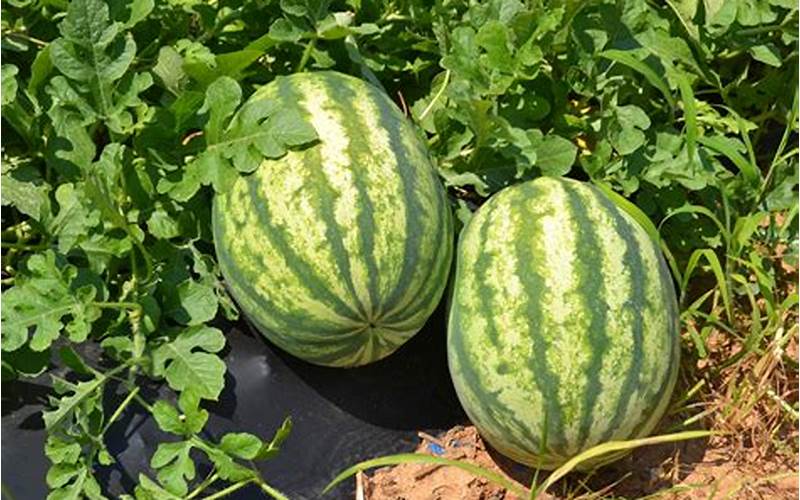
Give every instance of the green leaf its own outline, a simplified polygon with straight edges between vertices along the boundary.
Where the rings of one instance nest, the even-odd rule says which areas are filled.
[[[2,198],[2,205],[8,205],[13,206],[22,213],[39,222],[43,222],[51,216],[50,199],[51,186],[42,179],[37,169],[29,165],[24,165],[2,173],[2,190],[0,194]]]
[[[31,66],[31,75],[27,88],[30,94],[37,95],[43,85],[44,85],[51,74],[53,69],[53,63],[50,56],[51,45],[47,45],[38,52]]]
[[[160,346],[152,353],[153,373],[157,376],[164,376],[169,384],[174,390],[181,391],[189,387],[195,388],[199,397],[216,400],[224,385],[225,364],[214,353],[219,352],[224,346],[224,337],[218,329],[205,326],[194,326],[181,331],[175,339]]]
[[[82,449],[79,443],[66,440],[56,435],[48,435],[45,447],[45,454],[50,461],[55,464],[65,463],[66,464],[76,464],[81,454]]]
[[[187,481],[194,479],[196,472],[194,463],[190,456],[190,452],[193,446],[190,440],[177,442],[160,443],[156,451],[151,458],[150,465],[155,469],[159,469],[157,476],[162,485],[173,495],[184,496],[188,491]]]
[[[177,220],[170,215],[167,211],[160,207],[153,211],[147,221],[147,228],[150,233],[157,238],[162,239],[169,239],[177,237],[181,235],[181,229]]]
[[[49,224],[49,230],[58,237],[58,245],[61,252],[65,253],[87,238],[93,228],[100,223],[100,213],[92,207],[83,186],[66,183],[59,186],[54,195],[59,206],[59,210],[56,216]]]
[[[741,144],[736,140],[721,136],[706,136],[697,138],[697,142],[707,147],[713,151],[721,154],[728,158],[740,171],[746,180],[752,184],[758,184],[761,178],[761,174],[757,167],[746,160],[736,149]]]
[[[213,151],[230,161],[239,172],[249,173],[259,166],[263,158],[278,158],[284,155],[288,148],[305,145],[317,139],[316,132],[308,121],[304,119],[298,109],[290,106],[281,106],[274,100],[251,100],[244,104],[235,116],[221,141],[208,147],[208,151]]]
[[[207,89],[204,103],[198,113],[208,113],[209,117],[205,129],[208,144],[216,144],[219,140],[227,124],[229,118],[233,115],[241,100],[241,89],[236,81],[229,77],[223,76],[213,82]]]
[[[63,346],[59,351],[59,356],[64,364],[76,373],[83,375],[90,375],[92,372],[90,368],[81,357],[73,348],[74,347],[67,345],[69,346]]]
[[[748,50],[754,59],[770,66],[776,67],[780,67],[782,63],[781,57],[779,52],[775,45],[770,43],[770,44],[759,45],[751,47]]]
[[[153,68],[153,72],[159,79],[164,87],[176,96],[181,93],[184,87],[188,82],[188,76],[183,69],[184,58],[173,48],[169,46],[165,46],[160,48],[156,64]]]
[[[489,187],[487,183],[477,175],[471,172],[457,173],[449,169],[440,169],[439,172],[440,176],[444,179],[446,186],[452,186],[456,187],[463,186],[473,186],[478,193],[482,196],[489,196]]]
[[[562,176],[567,174],[574,163],[577,152],[577,147],[570,141],[562,137],[555,135],[550,135],[545,137],[542,141],[536,148],[536,166],[539,167],[544,175],[553,176]]]
[[[335,40],[343,38],[347,36],[352,32],[350,28],[355,15],[350,12],[337,12],[329,15],[318,23],[316,28],[317,34],[320,38],[327,40]]]
[[[2,98],[1,102],[3,106],[9,104],[15,100],[18,86],[16,76],[19,71],[18,67],[12,64],[3,64],[0,68],[0,72],[2,84],[1,92]]]
[[[171,291],[165,302],[165,313],[179,323],[186,325],[198,325],[211,320],[216,316],[218,308],[218,300],[212,284],[187,280],[179,284],[176,289]]]
[[[179,407],[183,413],[183,419],[187,433],[197,433],[201,431],[205,425],[208,419],[208,412],[200,407],[201,399],[200,391],[193,387],[189,387],[181,392],[178,402]]]
[[[89,381],[72,384],[53,377],[54,381],[65,386],[67,392],[73,393],[57,399],[51,397],[51,402],[55,409],[43,411],[43,418],[46,429],[51,430],[58,426],[67,419],[71,419],[78,411],[86,414],[95,408],[100,404],[100,389],[107,380],[105,377],[99,376]]]
[[[258,437],[248,433],[228,433],[222,437],[219,444],[219,448],[226,453],[235,457],[246,459],[251,459],[255,458],[262,446],[262,442]]]
[[[279,18],[273,22],[273,23],[270,27],[268,35],[275,40],[285,42],[297,42],[307,36],[308,32],[285,18]]]
[[[292,421],[290,417],[287,417],[275,433],[272,439],[269,443],[263,443],[256,455],[253,459],[261,461],[273,459],[277,455],[283,442],[288,438],[292,429]]]
[[[72,341],[81,342],[86,338],[91,328],[91,324],[100,316],[100,309],[92,304],[97,290],[92,286],[85,286],[75,289],[72,284],[77,275],[77,269],[72,265],[56,262],[56,254],[49,250],[41,254],[32,255],[27,264],[27,274],[20,277],[12,288],[2,293],[2,328],[3,350],[12,351],[18,348],[27,341],[29,329],[31,333],[30,346],[33,350],[40,351],[48,348],[64,329]]]
[[[159,427],[163,431],[179,435],[185,433],[185,426],[180,417],[180,415],[175,407],[163,400],[159,400],[151,407],[151,413]]]
[[[160,486],[147,476],[140,473],[139,476],[139,485],[138,483],[135,488],[136,500],[182,500],[183,496],[176,495]]]
[[[250,469],[243,466],[237,463],[227,454],[219,449],[211,448],[206,448],[205,452],[216,468],[216,473],[223,479],[233,482],[237,482],[254,477],[255,473]]]
[[[51,358],[51,353],[49,349],[41,351],[33,351],[28,344],[24,344],[11,352],[4,349],[2,356],[2,361],[3,369],[10,369],[14,377],[18,376],[33,377],[40,375],[49,367]]]
[[[638,59],[630,53],[622,50],[613,49],[600,52],[599,56],[622,64],[630,68],[644,76],[647,81],[661,92],[669,104],[671,109],[675,109],[675,103],[672,95],[665,81],[648,65]]]

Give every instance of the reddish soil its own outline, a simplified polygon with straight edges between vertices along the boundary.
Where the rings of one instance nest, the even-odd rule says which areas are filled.
[[[650,495],[666,499],[701,499],[717,498],[782,500],[798,498],[798,471],[796,461],[770,459],[754,454],[749,458],[738,450],[734,459],[726,449],[726,443],[722,441],[695,440],[666,445],[648,447],[637,450],[627,457],[590,475],[575,473],[555,485],[542,499],[583,498],[639,498]],[[370,476],[358,476],[357,481],[357,500],[517,500],[515,496],[502,488],[454,467],[424,464],[405,464],[379,469]],[[524,486],[530,485],[532,471],[501,456],[486,446],[474,428],[459,426],[436,438],[420,432],[421,441],[416,452],[438,455],[447,458],[467,461],[498,472]]]

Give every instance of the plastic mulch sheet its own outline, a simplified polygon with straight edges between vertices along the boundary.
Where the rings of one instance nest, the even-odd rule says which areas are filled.
[[[206,430],[213,439],[231,431],[250,432],[268,439],[288,415],[295,426],[276,459],[259,465],[266,480],[293,499],[318,498],[322,489],[337,473],[356,462],[386,454],[413,451],[419,442],[417,431],[435,433],[466,421],[453,389],[447,368],[445,343],[446,333],[443,310],[441,306],[422,331],[394,354],[377,363],[356,369],[339,369],[319,367],[300,361],[272,346],[245,323],[222,323],[215,325],[228,333],[226,388],[217,404],[204,404],[211,414]],[[2,473],[3,497],[16,500],[43,499],[47,493],[45,477],[49,464],[43,452],[45,435],[40,412],[49,392],[47,377],[32,380],[4,383],[2,389]],[[148,462],[160,441],[175,439],[158,430],[152,418],[139,408],[133,408],[114,425],[106,440],[117,463],[99,472],[108,493],[113,497],[124,491],[131,492],[140,472],[150,473]],[[354,481],[350,479],[325,498],[353,498]],[[227,499],[262,498],[255,490],[243,489]],[[157,384],[143,390],[149,399],[157,398]],[[198,467],[198,476],[202,477],[208,471]]]

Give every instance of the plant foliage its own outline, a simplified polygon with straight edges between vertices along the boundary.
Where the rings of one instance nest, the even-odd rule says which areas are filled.
[[[262,157],[280,157],[289,149],[314,144],[316,133],[294,110],[265,102],[241,105],[254,89],[280,75],[315,69],[334,69],[359,76],[385,89],[424,133],[438,169],[462,220],[491,194],[507,185],[543,175],[568,176],[593,182],[609,192],[662,242],[681,292],[688,349],[701,359],[709,356],[708,334],[721,327],[744,345],[739,357],[785,347],[797,329],[785,324],[797,302],[797,293],[783,294],[775,284],[798,265],[797,5],[787,0],[558,1],[282,0],[50,1],[10,0],[2,6],[2,352],[3,380],[51,374],[52,392],[46,413],[49,498],[104,498],[110,494],[95,473],[113,462],[104,436],[131,404],[148,410],[165,436],[129,498],[193,498],[209,487],[223,494],[253,483],[270,496],[283,497],[263,479],[252,461],[272,459],[291,428],[288,420],[272,437],[233,432],[212,440],[203,433],[208,414],[203,405],[218,398],[224,386],[224,334],[211,323],[218,317],[237,318],[237,309],[225,291],[212,249],[209,208],[212,195],[255,168]],[[171,402],[147,400],[140,388],[147,378],[165,383],[174,395]],[[212,464],[209,477],[198,477],[196,459]],[[87,346],[100,347],[102,356],[87,356]],[[751,328],[738,329],[743,314]]]

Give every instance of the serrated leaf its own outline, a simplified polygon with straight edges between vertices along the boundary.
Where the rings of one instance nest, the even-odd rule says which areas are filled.
[[[92,285],[75,290],[71,287],[78,271],[73,265],[56,263],[56,254],[49,250],[41,254],[34,255],[27,261],[28,275],[20,278],[16,285],[2,294],[2,328],[3,350],[13,351],[27,341],[30,329],[31,333],[30,347],[34,350],[41,351],[48,348],[64,329],[74,341],[80,342],[85,339],[90,330],[92,322],[99,318],[101,310],[92,304],[96,291]],[[63,318],[69,315],[70,319]]]
[[[179,397],[178,405],[183,413],[183,417],[186,430],[190,433],[197,433],[201,431],[207,422],[209,414],[206,410],[200,408],[201,398],[201,391],[194,387],[189,387],[182,391]]]
[[[220,138],[229,118],[233,115],[241,100],[241,89],[235,80],[227,76],[223,76],[214,81],[207,89],[204,103],[198,113],[208,113],[209,117],[205,127],[205,131],[208,144],[216,144]]]
[[[167,402],[162,400],[157,400],[152,406],[151,413],[159,427],[163,431],[175,434],[183,434],[185,431],[185,427],[176,408]]]
[[[183,497],[175,495],[160,486],[147,476],[140,473],[139,476],[139,483],[135,488],[135,496],[137,500],[179,500]]]
[[[270,442],[264,443],[254,458],[254,460],[268,460],[273,458],[279,452],[281,444],[289,437],[293,425],[291,418],[287,417],[275,433]]]
[[[173,47],[165,46],[159,50],[157,61],[152,71],[159,78],[166,89],[176,95],[180,93],[187,81],[188,77],[183,69],[183,58]]]
[[[83,464],[73,463],[57,463],[48,469],[46,480],[47,484],[52,488],[60,488],[82,474],[85,474],[85,467]]]
[[[15,100],[18,86],[16,76],[19,71],[18,67],[12,64],[3,64],[0,68],[0,72],[2,85],[1,89],[2,105],[7,105]]]
[[[160,443],[150,462],[151,467],[155,469],[159,469],[157,476],[159,481],[169,492],[175,495],[182,496],[186,494],[188,490],[187,481],[194,479],[196,473],[194,463],[190,456],[190,452],[193,447],[191,441],[179,441],[181,442]]]
[[[0,193],[2,197],[2,205],[8,205],[13,206],[22,213],[39,222],[44,222],[51,214],[49,194],[52,187],[42,179],[35,167],[24,165],[2,174],[2,189]]]
[[[85,412],[94,408],[98,403],[100,394],[97,390],[105,384],[106,379],[102,377],[98,377],[86,382],[80,382],[76,384],[68,384],[67,390],[72,393],[53,400],[56,402],[55,409],[43,411],[43,418],[46,429],[51,430],[60,424],[66,419],[72,418],[73,415],[83,407]],[[54,378],[54,383],[64,384],[62,380]]]
[[[472,186],[482,196],[489,196],[489,187],[484,180],[474,173],[470,172],[457,173],[449,169],[440,169],[439,174],[444,179],[446,186]]]
[[[223,451],[232,456],[244,459],[251,459],[255,458],[262,446],[262,442],[257,436],[247,433],[228,433],[223,436],[219,444],[219,448]]]
[[[212,151],[230,161],[239,172],[248,173],[256,169],[264,158],[277,158],[283,156],[289,148],[307,144],[317,139],[316,132],[310,123],[304,119],[298,109],[287,105],[282,106],[275,100],[259,99],[261,100],[251,100],[244,104],[234,117],[227,131],[219,142],[209,145],[208,152]]]
[[[244,480],[255,476],[253,471],[237,463],[227,454],[221,450],[213,448],[206,448],[205,452],[216,468],[216,473],[223,479],[233,482]]]
[[[194,326],[181,331],[175,339],[160,346],[152,354],[153,371],[155,376],[164,376],[169,384],[174,390],[181,391],[190,387],[196,390],[199,397],[216,400],[224,385],[225,364],[214,353],[219,352],[224,346],[224,337],[218,329],[205,326]]]
[[[81,445],[75,442],[65,440],[56,435],[50,435],[47,439],[44,451],[48,459],[55,464],[63,463],[68,464],[75,464],[78,460],[81,454]]]
[[[177,220],[170,215],[167,211],[160,207],[153,211],[147,221],[148,232],[157,238],[162,239],[168,239],[180,236],[181,232],[180,227]]]
[[[58,245],[61,252],[66,253],[88,236],[93,228],[100,223],[100,213],[93,208],[82,186],[69,183],[60,185],[56,191],[55,196],[59,208],[58,212],[49,225],[49,231],[58,237]]]

